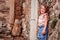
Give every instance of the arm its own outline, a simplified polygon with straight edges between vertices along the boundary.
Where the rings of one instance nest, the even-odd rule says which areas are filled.
[[[44,30],[46,30],[48,21],[48,16],[49,15],[45,14],[45,22],[44,27],[45,25]]]
[[[48,15],[46,14],[44,17],[45,21],[44,24],[44,28],[42,32],[42,34],[46,34],[46,31],[48,19]]]

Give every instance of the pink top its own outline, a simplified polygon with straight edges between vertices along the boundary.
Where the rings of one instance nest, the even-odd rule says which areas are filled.
[[[41,15],[40,15],[38,19],[38,24],[39,22],[40,26],[45,24],[45,16],[47,15],[43,14]]]

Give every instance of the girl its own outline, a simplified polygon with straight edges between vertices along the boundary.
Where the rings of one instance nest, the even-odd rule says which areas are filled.
[[[46,11],[47,10],[47,6],[43,5],[41,5],[40,9],[40,13],[38,21],[39,31],[38,30],[38,35],[37,39],[40,40],[47,40],[48,36],[48,29],[47,25],[48,21],[48,15]]]

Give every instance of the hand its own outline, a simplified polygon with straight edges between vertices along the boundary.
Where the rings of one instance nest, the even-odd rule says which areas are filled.
[[[43,30],[42,33],[43,35],[46,34],[46,30]]]

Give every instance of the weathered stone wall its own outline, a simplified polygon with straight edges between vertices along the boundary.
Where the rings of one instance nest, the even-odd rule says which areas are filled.
[[[40,3],[45,3],[49,7],[49,13],[48,13],[49,14],[49,37],[48,37],[48,40],[60,40],[58,39],[59,32],[57,32],[57,30],[55,29],[58,28],[58,26],[59,25],[57,21],[59,18],[58,17],[60,13],[60,0],[45,0],[45,1],[44,0],[39,0]],[[58,24],[57,26],[56,23]],[[55,27],[56,27],[56,28]]]
[[[9,5],[10,4],[9,0],[0,0],[0,28],[1,28],[0,33],[1,31],[5,30],[5,33],[7,29],[6,28],[9,20],[9,10],[10,10],[10,6]],[[6,29],[6,30],[5,30]]]
[[[59,38],[60,36],[57,36],[60,35],[60,32],[56,30],[60,27],[58,27],[59,23],[58,22],[60,22],[60,21],[57,22],[58,19],[59,19],[58,17],[60,13],[60,0],[38,0],[39,1],[39,5],[40,3],[44,3],[47,4],[47,6],[49,7],[49,16],[50,18],[49,18],[49,37],[48,37],[48,40],[60,40]],[[21,26],[24,29],[22,30],[22,36],[23,36],[24,40],[29,40],[30,26],[29,22],[30,22],[31,10],[30,9],[31,9],[31,0],[26,0],[22,3],[23,11],[22,12],[23,12],[23,14],[21,14],[22,16],[19,15],[21,17],[21,20],[19,20],[21,22],[22,25]],[[5,28],[7,25],[9,20],[9,10],[10,10],[10,5],[9,4],[10,4],[10,1],[9,0],[0,0],[0,27],[1,29],[0,30],[0,32],[3,31],[5,33],[6,31],[3,31],[3,30],[6,30],[7,28]],[[54,23],[57,23],[57,25],[55,24]],[[21,11],[19,8],[19,7],[17,9],[19,9]],[[54,27],[54,25],[56,26]],[[17,18],[17,17],[16,17]],[[20,18],[19,18],[20,19]],[[55,20],[55,21],[54,21]],[[54,21],[54,22],[53,22]],[[53,22],[53,23],[52,22]]]
[[[60,6],[60,1],[59,0],[56,0],[56,2],[55,5],[53,5],[53,8],[49,8],[53,10],[50,10],[50,18],[51,20],[50,20],[50,24],[51,24],[50,27],[51,28],[51,25],[54,25],[51,22],[53,22],[54,19],[57,19],[58,20],[59,18],[58,18],[60,13],[60,7],[59,6]],[[51,36],[49,35],[49,40],[60,40],[58,39],[59,31],[55,30],[59,27],[58,25],[59,25],[58,22],[57,23],[58,25],[55,25],[56,28],[53,29],[53,28],[52,29],[53,30]],[[58,29],[59,30],[59,29]],[[50,30],[51,31],[51,30]],[[51,32],[50,32],[51,33]]]
[[[24,35],[25,40],[29,40],[29,36],[30,30],[30,23],[29,25],[30,20],[31,10],[30,12],[31,6],[31,0],[25,0],[25,2],[23,4],[23,10],[24,8],[23,14],[26,16],[22,19],[24,20],[23,23],[23,33],[25,36]]]
[[[0,28],[1,28],[1,30],[0,31],[2,32],[1,30],[3,30],[5,34],[5,30],[7,30],[7,24],[8,24],[8,27],[10,24],[9,23],[11,19],[13,20],[15,18],[15,19],[18,19],[20,23],[19,24],[23,28],[21,36],[23,36],[23,37],[25,40],[29,40],[29,31],[30,29],[29,28],[30,25],[29,25],[29,21],[30,21],[30,5],[31,5],[30,0],[25,0],[25,1],[23,1],[23,4],[22,1],[21,2],[17,1],[17,0],[15,1],[16,3],[15,3],[15,7],[14,8],[16,9],[14,11],[15,13],[14,13],[14,18],[13,19],[12,18],[9,20],[10,17],[9,16],[11,16],[9,15],[12,12],[10,11],[10,1],[9,0],[0,0]],[[18,26],[18,25],[16,25],[16,22],[18,22],[17,20],[16,21],[15,23],[13,23],[13,28],[15,27],[15,29],[17,28],[15,26]],[[3,29],[2,29],[2,26],[4,27]],[[14,33],[11,29],[12,33]],[[16,31],[13,29],[14,31]],[[23,8],[21,9],[21,8]],[[22,4],[21,3],[22,3]],[[9,12],[10,12],[10,13]],[[6,28],[5,27],[6,27]],[[9,27],[8,28],[9,28]],[[5,28],[5,29],[4,28]],[[3,30],[4,29],[4,30]],[[20,30],[21,31],[21,30]],[[11,35],[11,34],[10,34]]]

